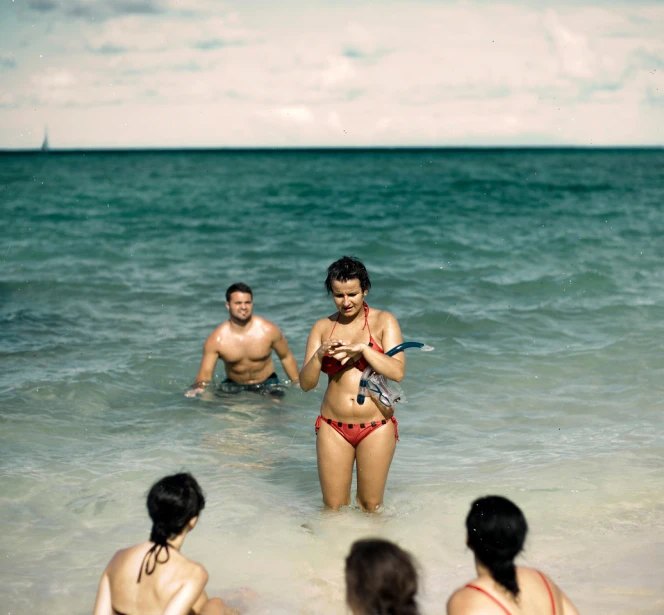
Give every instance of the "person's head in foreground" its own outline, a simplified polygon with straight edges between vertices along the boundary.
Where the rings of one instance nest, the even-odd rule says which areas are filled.
[[[346,601],[353,615],[419,615],[416,597],[418,586],[418,576],[413,559],[409,554],[391,542],[380,539],[366,539],[356,541],[351,547],[350,553],[346,559],[345,575],[346,581]]]
[[[166,546],[169,540],[173,539],[191,530],[195,527],[199,515],[205,506],[205,497],[196,479],[190,473],[180,473],[162,478],[151,487],[147,499],[147,509],[153,523],[150,540],[156,544]]]
[[[520,508],[508,499],[500,496],[485,496],[474,501],[466,519],[467,545],[474,554],[477,578],[454,593],[446,605],[448,615],[564,615],[578,615],[576,609],[556,584],[538,570],[515,565],[514,559],[522,552],[528,530],[528,524]]]
[[[100,581],[93,615],[133,615],[153,613],[195,613],[199,615],[219,615],[230,612],[219,598],[209,599],[205,591],[208,575],[204,567],[181,554],[180,550],[188,532],[194,528],[205,503],[203,492],[194,477],[187,473],[179,473],[161,479],[152,485],[147,496],[147,509],[153,523],[149,541],[117,551],[107,566]]]
[[[521,510],[508,499],[498,496],[487,496],[474,501],[466,519],[467,543],[477,559],[489,570],[493,579],[517,597],[519,593],[516,577],[515,558],[522,551],[528,529],[526,520]]]

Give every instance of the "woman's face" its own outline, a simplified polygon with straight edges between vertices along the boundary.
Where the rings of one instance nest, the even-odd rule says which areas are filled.
[[[351,279],[344,282],[335,280],[331,282],[333,300],[340,314],[348,317],[352,317],[358,314],[362,309],[364,298],[366,295],[366,291],[362,291],[359,279]]]

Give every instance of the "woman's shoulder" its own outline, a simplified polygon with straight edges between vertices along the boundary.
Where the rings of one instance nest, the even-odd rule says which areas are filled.
[[[382,310],[377,308],[371,307],[370,310],[370,316],[375,324],[380,327],[399,325],[395,316],[390,312],[386,310]]]
[[[203,586],[207,583],[208,577],[207,571],[203,565],[189,558],[176,549],[169,549],[169,558],[170,566],[168,568],[162,568],[162,573],[165,573],[165,578],[172,579],[179,579],[184,582],[189,582],[194,584]]]
[[[123,562],[135,556],[139,553],[147,552],[153,543],[148,541],[120,549],[116,551],[109,563],[109,566]]]
[[[524,586],[533,587],[537,589],[542,588],[542,582],[546,583],[550,591],[555,594],[561,591],[555,582],[545,573],[539,569],[521,566],[516,567],[517,573],[517,580],[519,584]]]
[[[180,565],[187,570],[187,577],[193,581],[203,583],[203,585],[208,581],[208,573],[205,567],[200,563],[190,559],[179,553],[182,559]]]
[[[122,578],[127,571],[140,568],[140,563],[153,544],[148,541],[117,550],[106,567],[106,572],[111,579]]]
[[[169,579],[176,582],[181,588],[188,587],[191,594],[197,596],[202,592],[208,581],[209,575],[206,569],[202,564],[190,559],[178,552],[173,566],[169,572]]]
[[[338,312],[334,312],[336,313],[331,314],[316,321],[312,327],[312,331],[317,330],[324,330],[333,326],[334,326],[338,316]]]
[[[541,579],[544,578],[549,582],[551,581],[546,574],[537,569],[529,567],[523,566],[517,566],[516,569],[517,575],[517,579],[523,578],[524,580],[527,579],[537,578],[541,583]]]
[[[392,313],[387,310],[380,309],[370,304],[369,309],[369,314],[374,317],[378,319],[391,318],[395,318]]]
[[[447,615],[471,615],[474,611],[476,595],[476,591],[474,591],[466,585],[464,585],[456,590],[450,597],[447,602]]]

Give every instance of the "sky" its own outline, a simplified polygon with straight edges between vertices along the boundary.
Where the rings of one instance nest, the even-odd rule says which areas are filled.
[[[481,0],[453,1],[275,0],[0,0],[0,149],[27,149],[40,147],[46,126],[52,148],[194,147],[517,146],[546,145],[603,146],[664,145],[664,2]]]

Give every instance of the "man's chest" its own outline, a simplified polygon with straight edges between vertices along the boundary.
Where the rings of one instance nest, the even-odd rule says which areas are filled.
[[[219,355],[221,359],[228,363],[238,363],[242,361],[262,361],[269,357],[271,353],[271,345],[268,340],[263,339],[252,336],[239,337],[233,336],[224,341],[221,345],[219,351]]]

